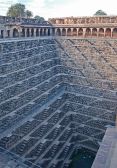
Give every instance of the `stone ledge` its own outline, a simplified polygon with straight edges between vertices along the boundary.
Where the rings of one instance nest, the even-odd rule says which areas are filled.
[[[117,160],[116,156],[117,158],[117,128],[108,128],[106,132],[100,147],[97,154],[93,164],[92,167],[93,168],[117,168],[117,163],[116,158]]]

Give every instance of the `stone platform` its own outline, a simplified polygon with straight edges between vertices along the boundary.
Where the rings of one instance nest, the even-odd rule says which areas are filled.
[[[101,145],[99,149],[93,164],[92,167],[93,168],[117,168],[117,128],[108,128],[106,132]]]

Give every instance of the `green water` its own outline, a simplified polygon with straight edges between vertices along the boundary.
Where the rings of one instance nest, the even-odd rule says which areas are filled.
[[[95,158],[96,153],[93,152],[87,149],[83,148],[81,148],[81,150],[80,148],[76,154],[74,153],[71,158],[72,158],[72,161],[69,167],[70,168],[91,168],[93,162]]]

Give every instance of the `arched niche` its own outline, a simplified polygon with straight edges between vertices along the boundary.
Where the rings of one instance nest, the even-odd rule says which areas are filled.
[[[52,36],[55,36],[55,28],[52,28]]]
[[[1,30],[1,34],[0,38],[3,38],[4,36],[4,30]]]
[[[25,29],[23,27],[21,34],[22,37],[25,37]]]
[[[46,36],[47,32],[46,34],[47,30],[45,27],[43,30],[43,35]]]
[[[31,31],[31,37],[35,36],[34,35],[34,28],[32,28]]]
[[[97,37],[97,30],[98,29],[94,28],[92,30],[92,37]]]
[[[72,36],[73,34],[73,36],[77,36],[77,28],[73,28]]]
[[[91,29],[90,28],[86,28],[85,35],[85,37],[91,37]]]
[[[105,37],[111,37],[111,29],[109,28],[107,28],[105,32]]]
[[[39,29],[37,27],[36,32],[36,37],[40,36],[39,35]]]
[[[19,34],[18,29],[14,28],[13,31],[13,37],[19,37]]]
[[[66,36],[66,29],[64,27],[62,30],[62,36]]]
[[[100,27],[98,36],[100,37],[104,37],[104,30],[105,29],[101,28]]]
[[[7,30],[7,36],[9,39],[10,35],[10,30]]]
[[[71,36],[71,28],[68,28],[67,32],[67,36]]]
[[[50,28],[48,28],[47,31],[47,35],[50,36],[51,34]]]
[[[117,38],[117,28],[114,28],[112,34],[113,38]]]
[[[79,28],[78,32],[78,36],[82,37],[83,35],[83,28]]]
[[[61,36],[61,31],[59,27],[56,32],[57,37],[58,36]]]

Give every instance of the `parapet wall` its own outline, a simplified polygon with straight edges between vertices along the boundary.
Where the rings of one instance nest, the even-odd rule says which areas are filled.
[[[51,24],[104,24],[107,23],[105,24],[115,23],[113,24],[117,23],[117,16],[94,16],[92,17],[73,17],[57,18],[50,18],[49,21]]]
[[[4,16],[0,16],[0,24],[11,24],[16,23],[29,24],[34,24],[39,25],[40,23],[41,22],[36,19],[32,18],[26,18],[14,17]]]

